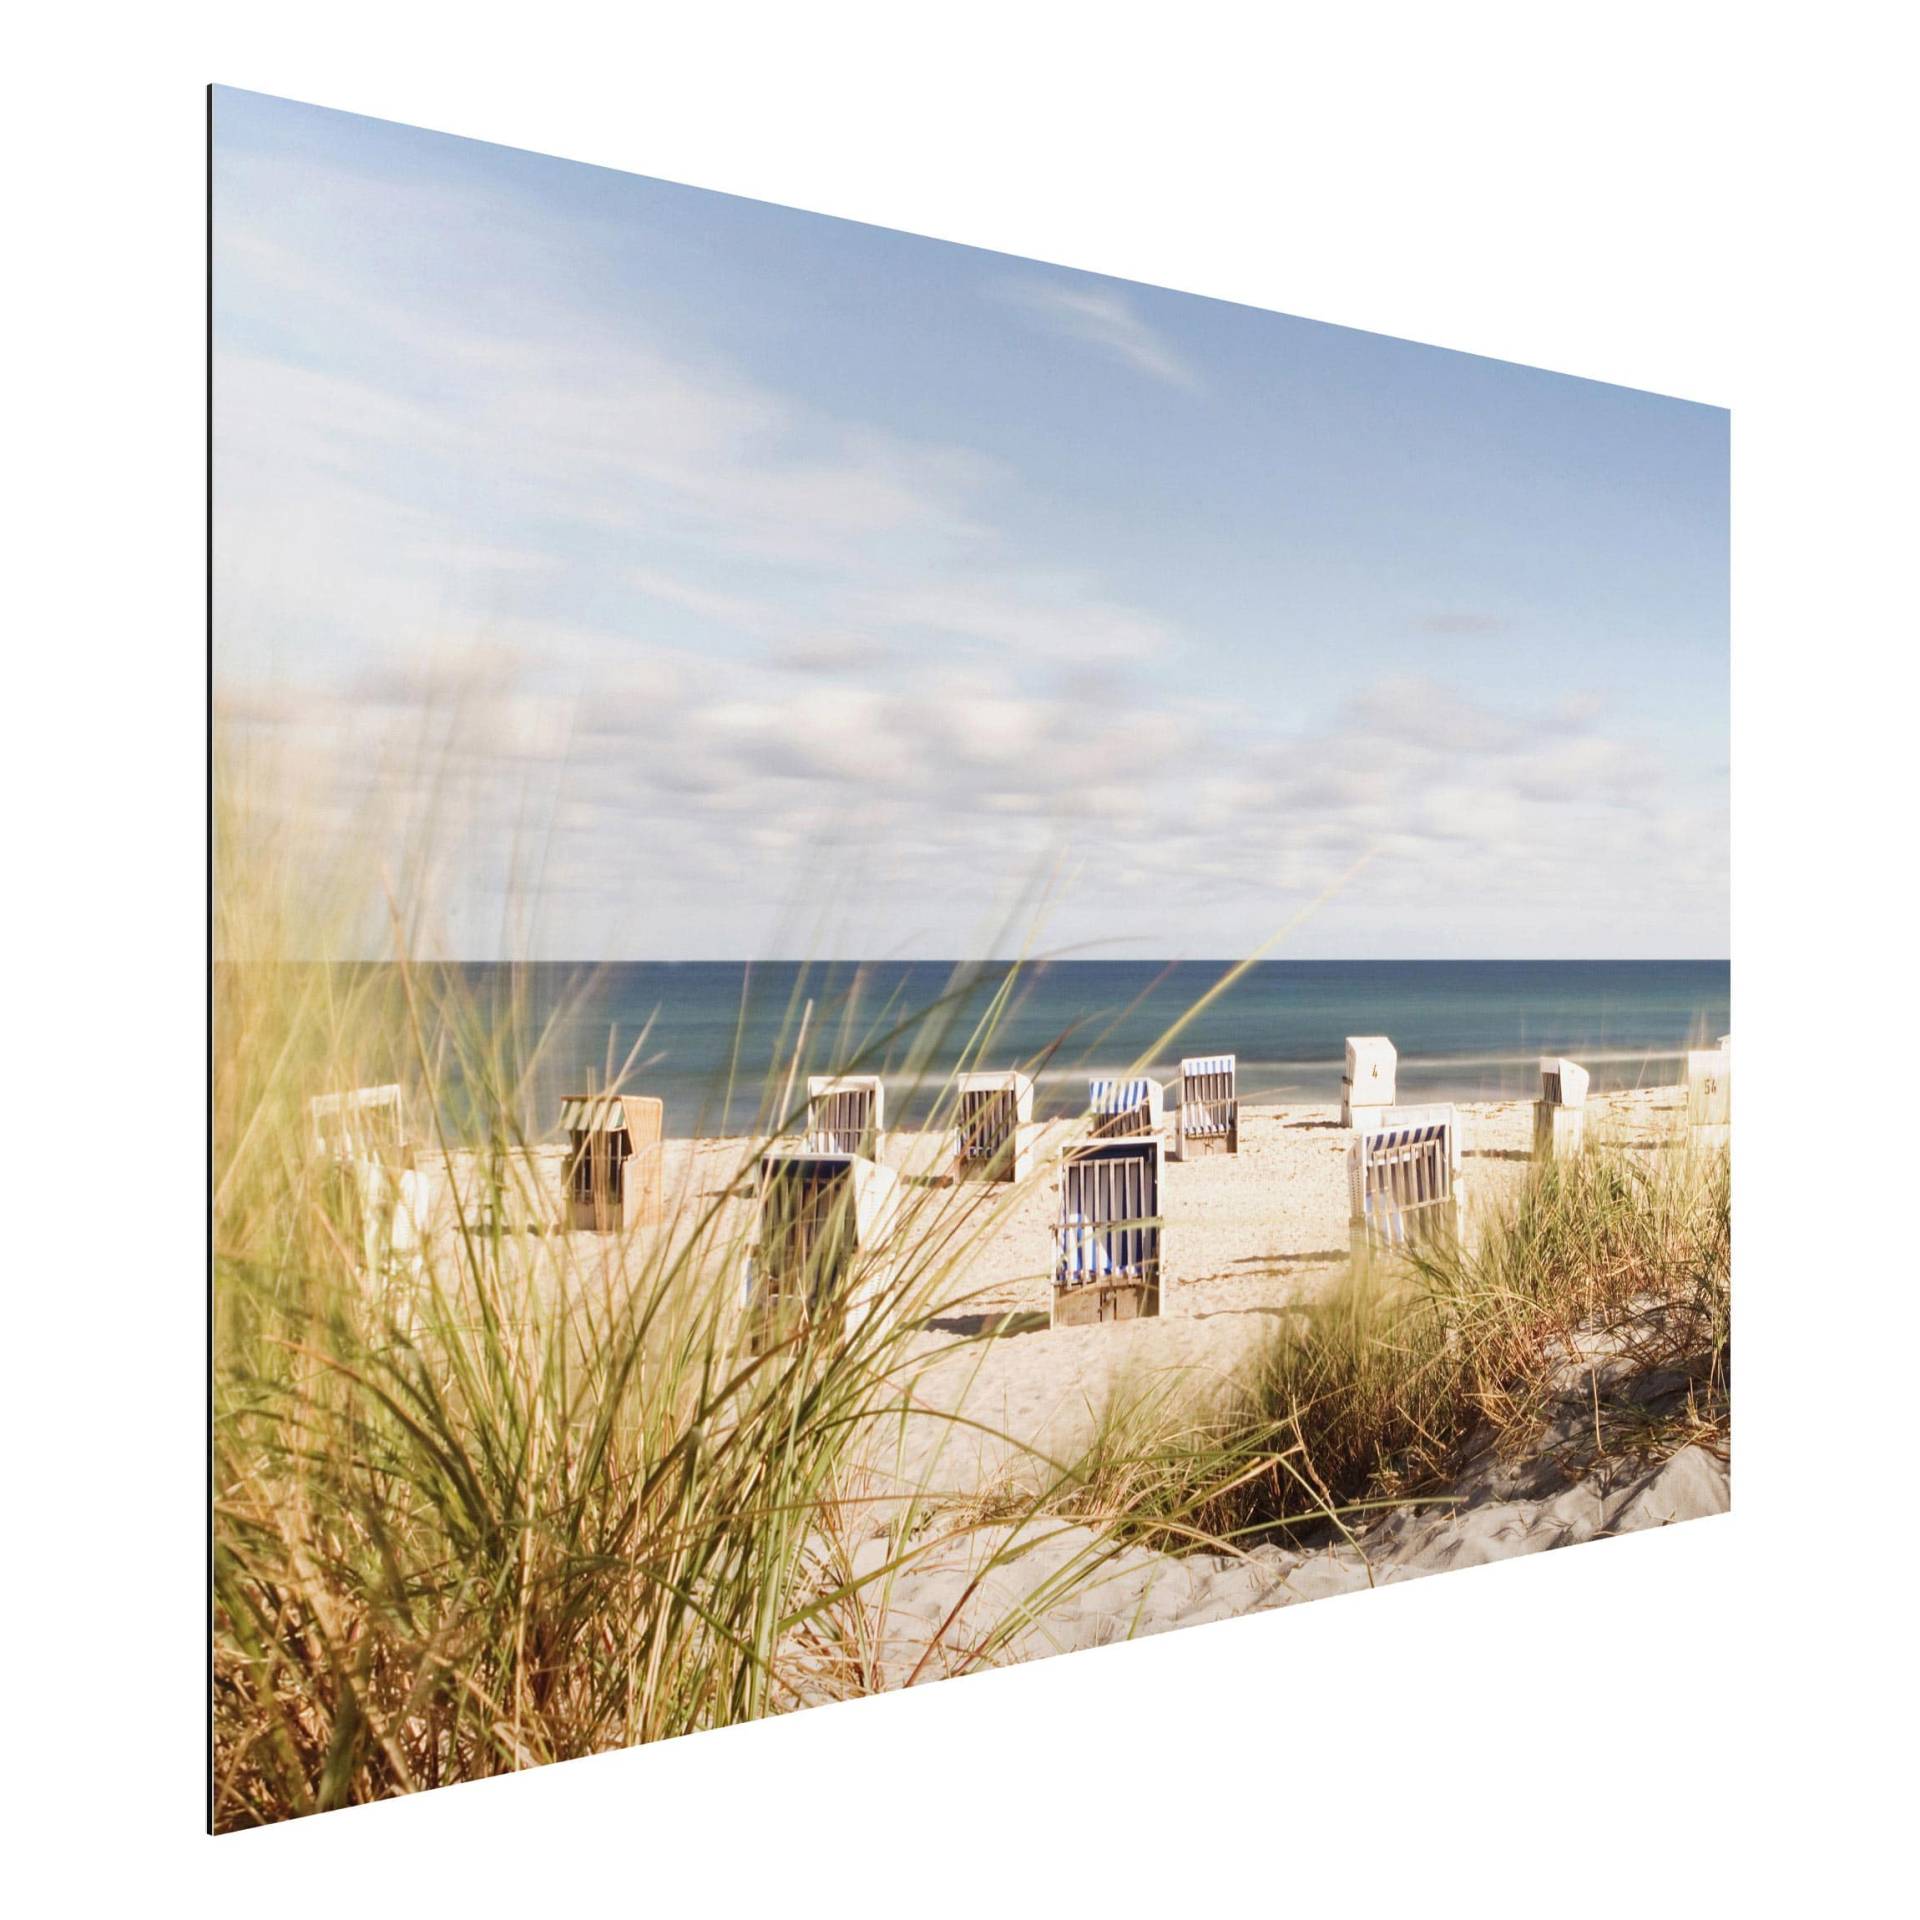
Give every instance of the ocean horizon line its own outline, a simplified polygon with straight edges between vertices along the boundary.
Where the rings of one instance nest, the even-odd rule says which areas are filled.
[[[688,966],[915,966],[919,967],[1158,966],[1232,967],[1237,966],[1618,966],[1731,965],[1730,955],[1607,956],[1590,954],[1562,956],[1516,955],[1436,956],[1260,956],[1123,956],[1090,958],[1080,955],[968,958],[949,956],[692,956],[670,959],[650,957],[505,959],[494,956],[408,956],[408,965],[589,968],[615,966],[683,967]],[[303,956],[273,964],[378,966],[399,964],[391,955],[371,956]]]

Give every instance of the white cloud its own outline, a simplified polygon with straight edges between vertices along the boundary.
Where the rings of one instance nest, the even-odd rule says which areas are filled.
[[[964,952],[1038,877],[1064,865],[1081,879],[1046,933],[1052,943],[1127,933],[1157,952],[1242,953],[1371,850],[1373,862],[1315,932],[1320,951],[1437,953],[1466,925],[1482,951],[1714,949],[1725,936],[1726,821],[1588,702],[1555,710],[1493,705],[1444,679],[1379,681],[1334,717],[1280,741],[1214,686],[1172,672],[1206,650],[1074,557],[1033,552],[1007,474],[977,452],[825,416],[623,315],[618,327],[575,302],[550,241],[494,226],[525,253],[515,300],[478,299],[457,324],[406,304],[406,275],[362,276],[302,257],[234,217],[221,222],[221,292],[234,306],[216,368],[216,595],[223,734],[285,770],[290,858],[387,858],[428,837],[452,928],[498,928],[504,895],[528,885],[547,955],[762,953],[795,900],[830,898],[866,951]],[[1011,295],[1034,320],[1173,387],[1197,391],[1198,378],[1114,290],[1028,283]],[[353,199],[339,183],[279,179],[275,190]],[[453,201],[435,209],[455,230],[496,215]],[[248,314],[313,332],[277,347]]]
[[[215,372],[219,658],[244,671],[330,651],[345,663],[547,623],[650,635],[679,620],[779,649],[795,664],[858,652],[876,664],[913,636],[1050,658],[1142,659],[1167,645],[1165,622],[1122,601],[1082,570],[1021,564],[1009,474],[973,449],[906,437],[799,405],[712,359],[673,351],[637,316],[623,322],[569,301],[529,238],[522,272],[494,246],[496,271],[528,290],[507,306],[476,300],[472,312],[417,311],[350,246],[324,267],[260,232],[238,207],[221,218],[218,265],[223,310]],[[369,183],[303,180],[280,168],[270,182],[278,194],[354,202]],[[460,230],[479,218],[435,194],[435,219]],[[381,230],[421,229],[415,211],[382,204]],[[286,350],[264,348],[266,321],[298,336]]]
[[[1152,951],[1244,952],[1369,852],[1371,864],[1315,930],[1304,951],[1448,953],[1470,925],[1470,952],[1668,949],[1694,927],[1702,951],[1725,914],[1725,810],[1689,807],[1625,744],[1589,734],[1570,741],[1559,779],[1545,779],[1531,746],[1552,715],[1496,714],[1443,685],[1428,694],[1477,745],[1437,751],[1414,733],[1380,731],[1381,702],[1367,695],[1328,726],[1263,755],[1219,708],[1118,689],[1106,707],[1086,708],[1061,687],[1031,693],[925,662],[885,690],[825,677],[794,687],[784,669],[637,650],[571,704],[490,666],[462,688],[404,678],[229,705],[228,731],[297,747],[303,788],[335,803],[305,831],[342,833],[362,851],[371,821],[392,849],[432,820],[449,886],[505,890],[514,850],[551,830],[552,872],[597,873],[615,952],[691,955],[759,951],[796,900],[844,906],[872,952],[896,949],[903,927],[922,929],[922,951],[947,952],[1061,859],[1080,876],[1045,933],[1049,945],[1122,934]],[[535,915],[554,958],[577,956],[584,909],[553,887]]]
[[[1201,390],[1201,380],[1175,349],[1138,315],[1123,293],[1111,287],[1022,280],[1004,289],[1004,298],[1048,330],[1092,347],[1105,356],[1161,382],[1193,393]]]

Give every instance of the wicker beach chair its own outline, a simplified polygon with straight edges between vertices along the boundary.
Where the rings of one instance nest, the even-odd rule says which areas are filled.
[[[1726,1035],[1716,1049],[1690,1049],[1686,1055],[1687,1118],[1692,1145],[1701,1149],[1725,1145],[1730,1137],[1731,1038]]]
[[[1145,1076],[1125,1080],[1096,1077],[1089,1082],[1089,1110],[1094,1138],[1112,1138],[1159,1133],[1164,1125],[1164,1085]]]
[[[1238,1154],[1237,1062],[1234,1054],[1183,1059],[1180,1064],[1181,1090],[1178,1120],[1179,1155],[1184,1160],[1204,1152],[1221,1151]]]
[[[1396,1131],[1437,1126],[1445,1128],[1451,1177],[1457,1185],[1461,1181],[1466,1127],[1454,1103],[1428,1103],[1424,1104],[1397,1105],[1363,1113],[1367,1130],[1373,1132]]]
[[[810,1150],[820,1153],[851,1153],[877,1161],[884,1128],[884,1085],[877,1075],[811,1076],[808,1081],[808,1121],[805,1141]]]
[[[962,1073],[956,1081],[956,1119],[954,1133],[954,1160],[956,1176],[1015,1182],[1025,1179],[1031,1171],[1033,1143],[1033,1081],[1026,1075],[1015,1071]]]
[[[377,1281],[419,1277],[423,1264],[429,1202],[425,1178],[415,1165],[415,1151],[407,1135],[402,1090],[397,1084],[330,1092],[310,1098],[308,1105],[314,1150],[325,1162],[323,1181],[339,1217],[359,1220],[362,1274]]]
[[[1362,1259],[1383,1251],[1402,1251],[1459,1237],[1459,1209],[1465,1193],[1457,1172],[1457,1123],[1443,1118],[1357,1131],[1348,1148],[1350,1215],[1355,1259]]]
[[[570,1139],[565,1169],[567,1195],[566,1224],[575,1230],[604,1232],[657,1223],[661,1217],[663,1104],[661,1099],[624,1094],[577,1094],[563,1098],[560,1124]]]
[[[1143,1137],[1087,1142],[1069,1148],[1062,1158],[1053,1257],[1052,1322],[1055,1326],[1090,1324],[1155,1316],[1160,1312],[1162,1142],[1156,1134]]]
[[[751,1344],[759,1351],[771,1340],[832,1315],[851,1326],[869,1313],[892,1279],[892,1243],[898,1223],[898,1180],[892,1171],[859,1154],[780,1146],[764,1154],[759,1165],[757,1230],[748,1258],[744,1294]]]
[[[407,1145],[402,1090],[395,1084],[326,1093],[312,1097],[308,1104],[316,1152],[333,1159],[390,1158]]]
[[[1383,1036],[1348,1037],[1345,1044],[1345,1069],[1342,1085],[1341,1126],[1355,1128],[1372,1123],[1379,1109],[1394,1106],[1397,1065],[1397,1053],[1390,1040]]]
[[[1534,1106],[1533,1149],[1536,1159],[1552,1160],[1580,1153],[1585,1143],[1586,1102],[1589,1083],[1588,1071],[1570,1059],[1552,1057],[1540,1059],[1541,1089]]]

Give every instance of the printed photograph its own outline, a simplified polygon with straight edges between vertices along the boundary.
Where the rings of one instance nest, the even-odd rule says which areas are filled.
[[[1421,1578],[1715,1515],[1730,1507],[1729,414],[1718,407],[221,87],[211,102],[211,1761],[214,1828],[240,1829],[1080,1651],[1127,1687],[1127,1641]]]

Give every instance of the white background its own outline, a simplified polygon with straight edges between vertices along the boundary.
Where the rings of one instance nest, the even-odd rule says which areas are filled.
[[[1865,1902],[1911,1812],[1913,1174],[1871,1132],[1905,1113],[1913,1068],[1915,441],[1911,55],[1892,7],[1523,7],[409,6],[37,9],[9,27],[9,515],[3,739],[15,1025],[7,1057],[9,1549],[5,1635],[10,1884],[29,1911],[158,1906],[284,1914],[448,1910],[977,1910],[1510,1910]],[[202,1838],[204,1779],[203,84],[211,79],[1732,406],[1735,412],[1735,1023],[1740,1036],[1738,1509],[1730,1518],[216,1842]],[[56,1210],[47,1124],[58,1091],[111,1095],[128,1128],[110,1187]]]

